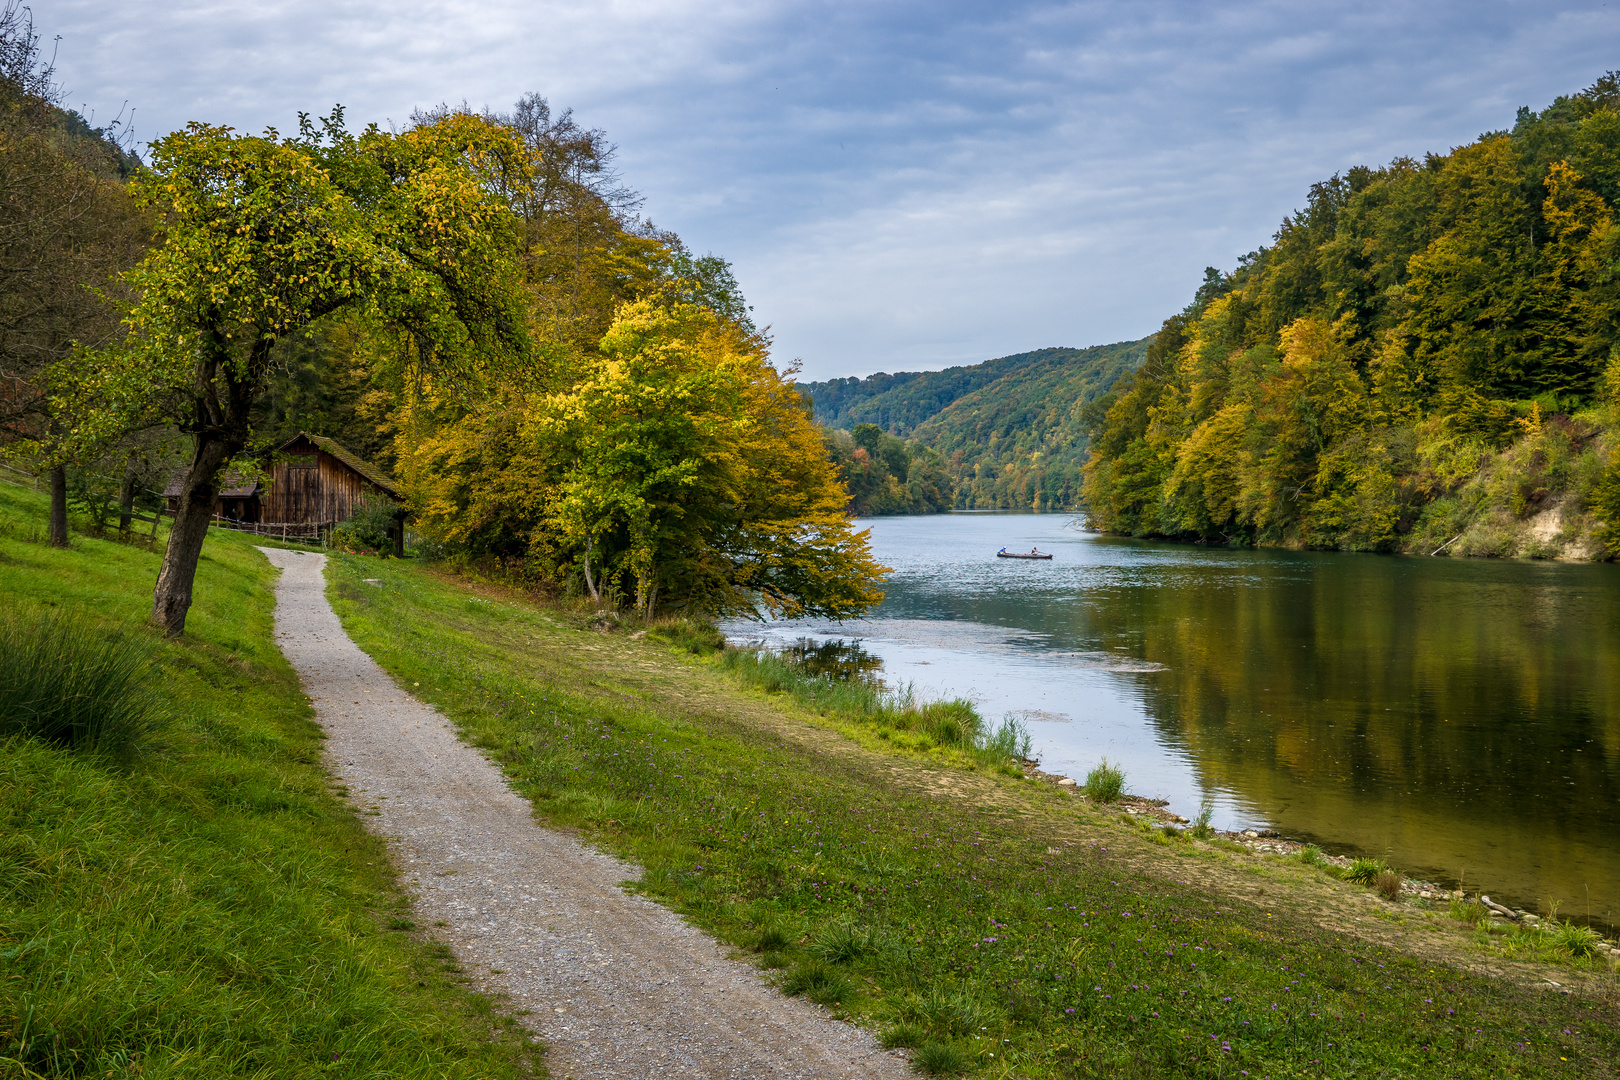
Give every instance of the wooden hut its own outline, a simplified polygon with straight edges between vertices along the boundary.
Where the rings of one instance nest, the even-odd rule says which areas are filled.
[[[224,479],[216,500],[214,516],[221,520],[244,523],[257,523],[264,520],[261,485],[256,481],[243,482],[235,473],[228,473]],[[172,476],[164,492],[168,512],[172,514],[176,511],[188,470],[181,470]]]
[[[268,487],[227,473],[216,503],[215,520],[233,527],[251,527],[248,531],[311,538],[323,535],[327,529],[352,517],[368,499],[388,503],[397,508],[394,535],[396,552],[403,551],[403,493],[387,474],[328,437],[302,433],[275,449]],[[176,509],[186,474],[184,469],[172,478],[165,492],[171,513]]]
[[[368,498],[402,505],[404,496],[396,484],[382,470],[354,454],[330,438],[302,433],[278,447],[273,459],[270,489],[264,508],[264,521],[325,526],[348,520]]]

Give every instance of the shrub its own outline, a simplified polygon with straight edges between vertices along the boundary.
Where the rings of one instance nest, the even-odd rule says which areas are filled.
[[[912,1064],[920,1071],[928,1075],[955,1075],[966,1071],[969,1065],[968,1056],[952,1044],[934,1041],[924,1043],[915,1050],[912,1057]]]
[[[1086,796],[1096,802],[1107,803],[1117,802],[1123,793],[1125,776],[1122,770],[1105,758],[1088,772],[1084,786]]]
[[[393,503],[383,499],[365,498],[351,517],[333,530],[330,543],[332,547],[356,553],[386,555],[393,552],[393,530],[398,527],[399,510]]]
[[[1591,500],[1593,512],[1600,524],[1597,535],[1610,555],[1620,556],[1620,452],[1616,452],[1597,481]]]
[[[964,701],[955,700],[929,703],[923,707],[924,727],[936,742],[943,746],[973,745],[979,730],[980,719],[969,704]]]
[[[461,549],[453,543],[436,537],[421,535],[408,536],[410,553],[415,557],[430,561],[444,561],[459,553]]]
[[[853,994],[854,986],[841,972],[819,960],[807,960],[796,965],[789,973],[783,984],[783,990],[790,995],[804,996],[817,1003],[829,1006],[846,1002]]]
[[[723,634],[712,624],[684,618],[667,618],[656,621],[648,631],[649,637],[666,642],[692,655],[706,655],[722,651],[726,645]]]
[[[925,749],[931,746],[956,748],[994,766],[1011,766],[1032,752],[1031,740],[1021,721],[1009,716],[994,732],[986,732],[984,721],[966,699],[923,701],[910,684],[888,690],[862,666],[870,659],[847,647],[844,652],[858,654],[837,664],[812,654],[820,651],[803,647],[786,653],[747,647],[723,649],[718,664],[746,683],[769,693],[783,693],[822,713],[876,725],[878,736],[894,740],[899,732],[914,733],[917,738],[897,742]]]
[[[967,1037],[978,1034],[981,1028],[987,1027],[994,1018],[990,1010],[976,998],[968,994],[949,991],[934,985],[924,997],[912,1003],[906,1012],[921,1020],[938,1035]]]
[[[0,618],[0,737],[27,735],[73,749],[105,752],[117,756],[126,754],[161,724],[165,710],[153,684],[151,658],[136,640],[106,635],[75,616],[60,614],[26,617],[12,613]]]
[[[1201,802],[1200,811],[1190,830],[1191,834],[1198,839],[1207,841],[1214,833],[1214,828],[1210,825],[1214,809],[1214,801],[1212,797],[1206,795]]]
[[[1007,715],[996,731],[982,740],[981,749],[996,760],[1016,761],[1029,759],[1032,752],[1032,739],[1023,723],[1016,717]]]
[[[1355,859],[1343,874],[1344,879],[1358,884],[1373,885],[1380,874],[1388,870],[1388,866],[1383,860],[1363,857]]]
[[[1589,927],[1563,921],[1550,928],[1553,946],[1573,957],[1590,956],[1596,951],[1595,946],[1602,937]]]
[[[1300,861],[1306,865],[1321,867],[1328,864],[1320,848],[1312,843],[1302,848],[1298,856]]]

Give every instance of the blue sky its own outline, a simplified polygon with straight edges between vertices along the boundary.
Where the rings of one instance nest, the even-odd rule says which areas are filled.
[[[1229,268],[1238,256],[1264,243],[1313,182],[1349,167],[1458,146],[1620,66],[1620,9],[1601,2],[1126,3],[692,2],[463,0],[163,0],[57,0],[33,6],[43,39],[61,36],[58,66],[70,106],[88,105],[103,122],[129,101],[142,139],[198,119],[253,131],[342,103],[355,123],[403,121],[415,107],[447,101],[506,109],[522,92],[539,91],[618,143],[623,177],[646,196],[645,212],[698,250],[730,258],[759,321],[773,326],[778,363],[801,359],[806,379],[935,368],[1051,345],[1083,346],[1144,336],[1189,299],[1207,264]]]

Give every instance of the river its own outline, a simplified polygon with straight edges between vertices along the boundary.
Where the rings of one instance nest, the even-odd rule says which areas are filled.
[[[1208,548],[1098,536],[1077,530],[1067,516],[973,514],[865,519],[875,556],[891,569],[883,604],[866,619],[839,624],[819,620],[726,624],[727,636],[779,646],[799,641],[854,641],[883,662],[883,678],[937,696],[967,696],[992,723],[1009,714],[1025,720],[1044,769],[1080,778],[1104,756],[1123,766],[1132,793],[1166,798],[1174,811],[1192,818],[1206,795],[1214,800],[1216,826],[1270,828],[1338,853],[1382,856],[1408,873],[1537,910],[1556,900],[1562,914],[1614,925],[1620,912],[1620,569],[1611,566]],[[1001,547],[1053,552],[1051,562],[997,559]]]

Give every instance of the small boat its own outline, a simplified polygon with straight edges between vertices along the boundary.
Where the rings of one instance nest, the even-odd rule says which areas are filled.
[[[997,557],[1002,558],[1027,559],[1040,560],[1051,560],[1054,554],[1048,553],[1041,553],[1037,550],[1033,550],[1028,553],[1021,553],[1009,552],[1004,548],[997,552]]]

